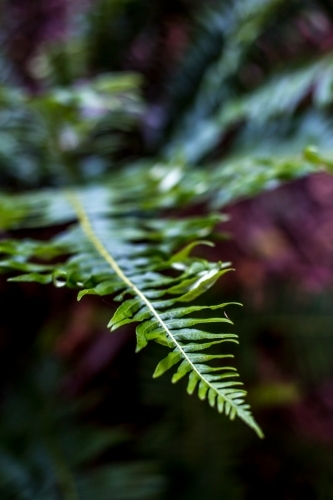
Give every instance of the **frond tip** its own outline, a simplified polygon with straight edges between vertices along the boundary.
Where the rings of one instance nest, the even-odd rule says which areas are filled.
[[[234,368],[229,366],[211,366],[209,362],[234,357],[230,354],[207,354],[206,350],[222,343],[229,342],[238,343],[237,335],[230,333],[211,333],[194,327],[202,324],[215,323],[232,323],[229,319],[218,317],[191,317],[193,312],[221,308],[229,304],[223,304],[216,306],[200,306],[173,308],[173,302],[182,301],[183,296],[179,296],[171,301],[151,301],[148,313],[147,305],[142,300],[141,304],[136,303],[137,313],[131,314],[133,299],[128,300],[126,308],[130,316],[126,318],[125,322],[139,321],[144,318],[137,327],[137,350],[142,349],[151,339],[170,348],[171,352],[159,362],[153,375],[154,379],[175,366],[176,370],[172,377],[172,382],[176,383],[188,374],[187,392],[192,395],[197,389],[199,398],[203,400],[207,398],[210,406],[217,408],[220,413],[224,413],[232,419],[238,416],[257,432],[259,436],[264,436],[250,413],[249,405],[243,400],[247,392],[240,388],[242,382],[231,380],[239,376]],[[112,329],[116,323],[116,319],[125,302],[115,313],[110,323]]]

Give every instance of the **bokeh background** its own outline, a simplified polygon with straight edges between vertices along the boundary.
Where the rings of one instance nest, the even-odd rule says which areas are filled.
[[[329,0],[208,0],[89,0],[9,0],[1,3],[0,62],[0,178],[2,190],[17,192],[83,180],[90,181],[134,161],[182,163],[197,169],[216,165],[227,169],[223,211],[231,217],[219,227],[223,236],[211,256],[232,261],[237,271],[214,287],[207,299],[242,301],[245,307],[228,310],[241,341],[235,357],[254,413],[266,436],[261,441],[242,422],[231,422],[194,397],[188,397],[183,384],[171,385],[168,375],[153,381],[151,375],[160,357],[160,346],[151,346],[135,356],[135,340],[131,328],[112,335],[104,328],[114,307],[111,300],[87,296],[79,304],[73,291],[30,284],[9,284],[1,275],[0,356],[1,415],[0,420],[0,495],[2,500],[170,500],[253,500],[259,496],[273,500],[332,500],[333,488],[333,176],[320,172],[291,181],[296,155],[306,150],[308,157],[323,154],[328,164],[333,145],[333,2]],[[244,169],[247,185],[232,182],[232,169]],[[265,176],[271,169],[281,169],[280,186],[276,180],[280,175]],[[51,227],[37,235],[46,238],[53,232]],[[21,236],[36,236],[26,229]],[[201,203],[190,211],[200,213]]]

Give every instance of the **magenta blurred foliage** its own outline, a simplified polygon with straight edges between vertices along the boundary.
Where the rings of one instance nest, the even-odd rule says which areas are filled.
[[[262,194],[252,199],[241,201],[227,208],[230,220],[221,227],[231,235],[231,240],[223,243],[223,257],[232,261],[237,270],[235,277],[239,284],[258,298],[271,279],[286,280],[300,290],[315,293],[333,285],[333,177],[324,173],[320,173],[282,186],[274,190]]]
[[[93,302],[88,300],[74,304],[73,303],[71,317],[68,326],[58,340],[56,347],[57,354],[64,358],[75,362],[75,368],[68,374],[64,383],[64,389],[66,393],[72,396],[76,396],[85,390],[89,385],[101,372],[108,371],[109,367],[112,365],[122,349],[132,337],[133,340],[132,332],[125,329],[116,335],[110,335],[109,331],[95,326],[96,309]]]
[[[305,397],[290,407],[290,418],[294,431],[302,435],[307,438],[326,444],[328,443],[333,444],[333,380],[328,380],[321,383],[320,385],[308,392]]]

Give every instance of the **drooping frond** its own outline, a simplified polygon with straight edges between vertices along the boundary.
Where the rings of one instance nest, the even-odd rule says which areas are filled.
[[[139,323],[136,329],[138,352],[152,340],[169,348],[170,352],[156,367],[154,377],[160,376],[170,368],[174,367],[173,383],[188,375],[187,391],[191,394],[197,389],[200,399],[207,399],[211,405],[232,418],[238,416],[261,436],[261,431],[254,420],[244,398],[246,393],[240,386],[235,368],[226,365],[224,361],[234,356],[224,350],[217,354],[214,348],[229,342],[237,343],[237,336],[227,330],[216,333],[209,327],[218,324],[225,327],[233,323],[221,313],[227,303],[208,306],[188,305],[206,291],[223,275],[230,270],[230,263],[212,262],[190,255],[193,248],[200,243],[209,244],[201,239],[209,236],[219,218],[189,218],[177,221],[165,219],[159,220],[133,215],[115,204],[112,217],[102,210],[103,203],[97,202],[95,210],[90,200],[93,195],[103,198],[103,192],[84,190],[61,193],[50,191],[42,195],[31,196],[32,210],[29,216],[21,219],[20,225],[40,226],[46,223],[53,224],[72,220],[77,222],[48,243],[31,240],[8,240],[1,243],[1,269],[5,271],[14,270],[21,273],[11,281],[36,281],[44,284],[52,282],[58,287],[65,286],[79,288],[79,300],[86,294],[113,295],[115,301],[122,302],[107,325],[112,331],[131,322]],[[55,257],[64,259],[62,263],[44,262]],[[193,243],[194,236],[200,240]]]

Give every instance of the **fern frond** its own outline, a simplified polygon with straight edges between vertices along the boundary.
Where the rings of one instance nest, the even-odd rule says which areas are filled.
[[[263,85],[253,92],[238,99],[229,101],[223,108],[218,119],[222,123],[228,124],[240,119],[255,120],[265,121],[274,116],[284,113],[290,115],[306,96],[309,91],[311,91],[314,103],[318,106],[328,105],[332,102],[333,60],[332,54],[329,55],[308,63],[302,67],[285,69],[284,71],[272,77]]]
[[[308,149],[304,155],[296,158],[274,158],[263,160],[235,160],[207,171],[182,169],[180,165],[172,167],[160,164],[150,168],[143,164],[126,169],[113,176],[112,183],[67,192],[47,190],[21,195],[0,197],[0,211],[4,215],[1,226],[5,229],[52,226],[75,223],[49,242],[40,242],[33,240],[5,240],[0,243],[0,271],[14,271],[19,274],[11,281],[36,281],[43,284],[52,283],[58,287],[66,286],[79,289],[78,300],[87,294],[100,295],[112,295],[120,304],[108,325],[112,331],[126,324],[138,323],[136,330],[138,352],[152,340],[170,349],[169,354],[156,366],[155,378],[173,368],[173,383],[188,375],[188,393],[197,391],[201,399],[208,398],[209,403],[233,418],[237,415],[260,435],[260,431],[244,399],[245,391],[238,386],[236,369],[223,364],[230,356],[230,350],[217,355],[215,348],[229,342],[238,342],[235,334],[225,331],[216,334],[210,327],[219,324],[226,326],[232,323],[219,312],[229,304],[202,306],[189,303],[197,299],[231,268],[229,263],[211,262],[191,255],[192,249],[199,243],[207,244],[216,224],[222,219],[220,215],[173,220],[162,217],[164,207],[180,207],[185,202],[209,201],[217,206],[270,187],[278,181],[315,171],[325,165],[331,168],[332,162],[322,157],[314,150]]]
[[[286,4],[286,0],[262,0],[258,1],[248,0],[232,0],[228,2],[219,2],[214,9],[205,5],[199,19],[198,32],[202,31],[201,37],[196,36],[193,42],[193,46],[186,56],[187,60],[180,72],[180,81],[176,81],[176,97],[180,93],[178,88],[186,82],[186,88],[190,85],[187,82],[191,82],[191,75],[183,75],[184,68],[190,74],[192,66],[188,67],[189,63],[193,65],[192,71],[194,73],[201,51],[206,58],[204,70],[194,97],[194,101],[181,118],[177,113],[176,127],[170,142],[165,149],[168,158],[189,141],[193,144],[192,138],[209,125],[211,115],[220,104],[230,98],[233,94],[230,90],[229,80],[237,74],[247,52],[251,46],[274,18],[277,10]],[[210,36],[214,39],[215,43],[207,54],[206,41]],[[195,158],[191,155],[186,158],[191,161],[195,161],[201,157]],[[175,85],[173,77],[171,88]],[[185,101],[188,96],[181,96]],[[216,55],[216,47],[220,49]]]
[[[292,67],[271,77],[255,90],[242,96],[231,98],[217,108],[213,115],[199,122],[196,127],[186,139],[182,151],[188,161],[197,162],[206,154],[218,145],[222,138],[233,125],[244,123],[250,123],[252,128],[259,126],[264,127],[266,123],[273,119],[282,118],[291,120],[295,111],[308,94],[311,93],[313,107],[322,110],[332,103],[333,60],[331,53],[329,55],[297,68]],[[301,147],[307,146],[305,137]],[[256,133],[256,139],[261,138],[261,134]]]
[[[227,159],[207,165],[206,168],[192,168],[177,159],[173,162],[135,165],[125,170],[114,180],[120,192],[126,192],[128,197],[136,200],[136,205],[147,210],[170,208],[181,208],[185,205],[200,203],[207,204],[213,211],[241,199],[253,196],[261,192],[275,188],[284,182],[291,181],[312,174],[325,171],[331,173],[333,169],[333,153],[331,143],[329,148],[318,149],[314,146],[309,146],[294,154],[286,154],[279,151],[274,154],[261,152],[229,156]]]
[[[27,219],[29,224],[39,226],[47,222],[57,223],[72,220],[78,222],[49,242],[40,242],[32,240],[11,240],[2,242],[0,246],[1,259],[0,264],[2,271],[16,270],[21,273],[10,281],[37,281],[41,283],[52,283],[59,287],[66,286],[79,288],[78,300],[87,294],[102,295],[114,295],[114,300],[121,303],[107,326],[113,331],[126,324],[136,323],[137,352],[153,340],[169,348],[170,352],[156,367],[154,377],[160,376],[170,368],[176,367],[171,381],[176,382],[185,376],[189,376],[187,390],[191,394],[197,389],[200,399],[208,398],[209,404],[233,419],[238,416],[261,436],[261,432],[244,400],[246,393],[236,379],[238,375],[233,367],[225,366],[224,360],[234,357],[227,352],[216,354],[213,347],[230,342],[237,343],[237,337],[234,333],[210,331],[210,326],[218,324],[231,325],[231,321],[220,313],[227,303],[212,306],[188,305],[204,293],[223,275],[230,270],[230,263],[212,262],[189,255],[195,245],[203,243],[200,238],[209,236],[217,220],[190,218],[179,221],[164,219],[158,221],[130,214],[115,204],[114,211],[118,210],[118,215],[108,216],[100,210],[98,200],[94,211],[91,202],[92,191],[84,190],[62,193],[52,192],[45,193],[39,201],[43,212],[49,199],[49,209],[39,218],[36,208],[39,195],[35,195],[34,216]],[[41,259],[52,259],[55,255],[64,259],[61,264],[52,262],[44,263]],[[200,240],[195,243],[189,241],[194,235]],[[58,205],[58,216],[55,215],[54,204]]]
[[[231,158],[227,160],[217,163],[211,171],[210,176],[210,182],[212,187],[212,191],[210,197],[210,204],[211,208],[215,209],[219,208],[243,198],[254,196],[266,190],[274,189],[282,183],[322,171],[332,172],[333,166],[333,151],[328,151],[318,152],[317,148],[310,146],[304,149],[303,153],[288,156],[275,154],[274,156],[270,155],[247,156],[247,155]],[[228,186],[227,190],[224,186]]]

